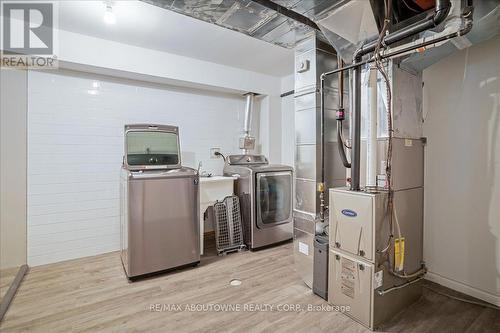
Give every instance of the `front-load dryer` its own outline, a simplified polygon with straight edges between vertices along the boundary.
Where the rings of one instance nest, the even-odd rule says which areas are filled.
[[[235,184],[235,192],[240,199],[245,243],[249,249],[253,250],[289,240],[293,238],[293,168],[285,165],[270,165],[267,159],[261,155],[231,155],[227,157],[223,175],[236,177]]]

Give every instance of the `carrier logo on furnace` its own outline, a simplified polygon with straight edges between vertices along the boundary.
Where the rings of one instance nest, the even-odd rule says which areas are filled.
[[[354,211],[349,209],[344,209],[341,211],[343,215],[350,217],[356,217],[357,215],[358,214]]]

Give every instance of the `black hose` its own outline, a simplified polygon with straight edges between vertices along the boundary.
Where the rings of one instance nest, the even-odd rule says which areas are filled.
[[[338,78],[338,100],[337,123],[337,141],[339,153],[344,166],[345,167],[350,169],[351,165],[347,159],[345,149],[345,145],[343,141],[342,132],[342,122],[345,118],[344,101],[344,72],[340,70]],[[339,68],[343,67],[343,62],[339,54],[337,57],[337,67]]]
[[[221,153],[217,151],[213,153],[215,154],[213,155],[220,156],[222,157],[224,162],[226,162],[226,160],[225,156]]]
[[[351,168],[351,164],[347,159],[343,140],[342,135],[342,122],[341,120],[337,120],[337,141],[339,153],[343,164],[345,168]]]

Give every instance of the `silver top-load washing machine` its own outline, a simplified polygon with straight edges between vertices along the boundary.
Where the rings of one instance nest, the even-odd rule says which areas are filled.
[[[127,277],[131,279],[135,277],[189,265],[196,265],[200,260],[199,237],[199,223],[198,174],[196,170],[181,166],[178,128],[172,125],[125,125],[125,154],[121,174],[121,258]]]
[[[293,179],[293,167],[281,165],[270,165],[267,159],[261,155],[231,155],[227,157],[224,169],[224,175],[236,177],[235,185],[235,193],[239,195],[244,229],[244,240],[249,249],[256,249],[292,239],[293,235],[293,219],[292,215],[293,205],[292,189]]]

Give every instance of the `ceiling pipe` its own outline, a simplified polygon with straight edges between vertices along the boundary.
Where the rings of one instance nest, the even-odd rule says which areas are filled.
[[[405,46],[400,46],[395,49],[385,49],[383,53],[380,55],[380,59],[390,59],[418,52],[455,38],[463,36],[467,34],[471,31],[473,26],[472,15],[474,7],[473,8],[472,0],[467,0],[467,4],[465,8],[462,8],[462,18],[466,21],[460,30],[444,35],[423,40],[419,44],[412,43]],[[320,107],[322,112],[324,112],[324,81],[328,76],[348,70],[360,68],[361,66],[375,61],[375,57],[371,56],[370,58],[347,66],[344,66],[328,72],[322,73],[320,77],[321,82],[320,85],[321,103]],[[345,158],[345,151],[344,153],[344,160]],[[347,164],[346,167],[351,166]]]
[[[460,30],[446,35],[424,39],[418,44],[410,43],[410,45],[405,45],[392,49],[387,49],[382,52],[380,58],[381,60],[394,58],[415,53],[419,53],[422,51],[454,38],[463,36],[470,32],[473,26],[472,21],[472,12],[466,13],[467,19],[465,25]],[[373,56],[358,63],[346,66],[327,72],[321,74],[321,80],[325,80],[330,75],[349,70],[374,62],[375,58]]]
[[[356,66],[353,70],[353,105],[352,122],[353,126],[352,131],[351,182],[350,190],[355,191],[360,191],[361,141],[361,66]],[[429,29],[437,26],[444,21],[450,12],[451,4],[451,0],[437,0],[434,12],[435,14],[404,28],[384,36],[381,43],[383,48]],[[362,60],[363,56],[376,50],[378,41],[376,40],[364,45],[357,49],[353,57],[353,65],[359,64]]]
[[[452,5],[450,0],[436,0],[436,4],[434,14],[392,33],[385,36],[382,40],[382,46],[388,46],[409,37],[429,29],[437,27],[440,24],[445,20],[449,13]],[[353,58],[362,57],[362,56],[374,51],[377,45],[377,40],[374,40],[363,45],[355,51]]]

